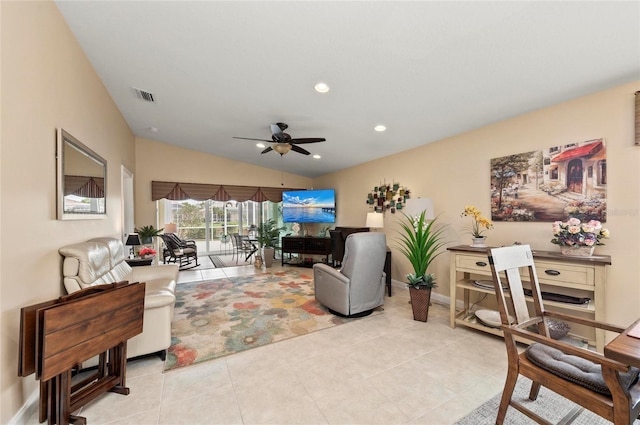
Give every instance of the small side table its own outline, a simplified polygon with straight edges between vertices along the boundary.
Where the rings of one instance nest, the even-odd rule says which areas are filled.
[[[152,264],[153,260],[153,258],[142,258],[136,257],[138,258],[129,259],[129,258],[125,259],[125,261],[128,265],[132,267],[143,266],[148,266]]]

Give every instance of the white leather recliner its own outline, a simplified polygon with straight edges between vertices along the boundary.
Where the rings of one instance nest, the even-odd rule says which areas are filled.
[[[337,270],[325,264],[318,263],[313,266],[314,274],[315,297],[317,301],[329,308],[332,313],[344,316],[354,317],[363,316],[371,313],[374,308],[383,305],[384,301],[385,278],[384,267],[386,256],[386,237],[384,233],[367,233],[352,233],[346,239],[344,256],[341,270]]]
[[[63,266],[63,282],[68,294],[95,285],[122,281],[137,282],[146,282],[144,315],[143,320],[143,332],[128,341],[127,348],[127,358],[135,357],[158,352],[163,360],[171,343],[171,324],[175,299],[175,289],[178,273],[178,266],[173,264],[146,266],[132,268],[124,260],[124,246],[119,239],[103,237],[59,248],[59,253],[64,257]]]

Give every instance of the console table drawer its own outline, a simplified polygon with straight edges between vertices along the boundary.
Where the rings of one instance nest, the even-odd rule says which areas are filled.
[[[595,276],[594,269],[590,267],[578,266],[556,262],[535,261],[535,265],[539,282],[553,285],[570,286],[584,286],[593,287],[595,284]]]
[[[489,264],[488,257],[483,257],[476,255],[456,255],[456,269],[460,271],[491,276],[491,268]]]

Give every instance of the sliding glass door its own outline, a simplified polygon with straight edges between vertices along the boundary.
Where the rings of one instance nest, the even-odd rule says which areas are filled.
[[[179,201],[163,200],[158,201],[158,225],[161,229],[165,224],[172,223],[177,224],[177,233],[180,238],[195,240],[198,247],[198,252],[205,255],[229,252],[231,248],[231,240],[225,236],[237,233],[244,235],[254,232],[263,217],[264,221],[273,218],[281,225],[281,216],[278,212],[280,203],[247,201],[243,202],[229,201],[225,202],[208,200],[204,201],[187,200]]]

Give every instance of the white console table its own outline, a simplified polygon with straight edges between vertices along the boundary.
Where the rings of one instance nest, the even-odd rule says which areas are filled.
[[[605,321],[605,303],[606,267],[611,264],[611,257],[606,255],[596,255],[592,257],[573,257],[563,256],[558,252],[533,250],[534,261],[542,291],[592,299],[586,304],[574,304],[544,300],[545,308],[570,311],[574,314],[584,315],[599,321]],[[457,325],[464,326],[502,336],[502,330],[486,326],[476,320],[470,308],[473,304],[471,297],[475,295],[474,303],[484,294],[495,297],[494,289],[486,289],[473,284],[477,279],[483,282],[492,281],[491,270],[488,259],[488,248],[474,248],[467,246],[455,246],[448,249],[450,253],[450,325],[453,329]],[[595,330],[588,329],[572,329],[571,334],[586,341],[591,345],[595,345],[598,352],[603,353],[605,339],[604,330]],[[462,311],[457,311],[456,302],[460,294],[464,303]]]

